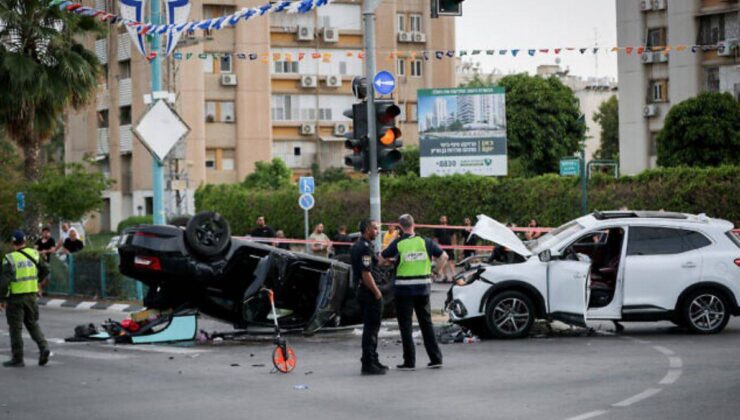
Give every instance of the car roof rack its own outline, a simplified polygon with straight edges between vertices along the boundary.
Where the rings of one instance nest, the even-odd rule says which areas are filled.
[[[595,219],[600,220],[620,219],[627,218],[644,218],[667,219],[688,219],[687,215],[682,213],[658,211],[596,211],[592,214]]]

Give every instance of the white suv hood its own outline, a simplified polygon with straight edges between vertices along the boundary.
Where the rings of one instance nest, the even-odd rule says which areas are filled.
[[[498,244],[505,247],[526,258],[533,255],[524,244],[516,235],[512,230],[499,222],[485,215],[477,215],[478,220],[471,233],[476,235],[481,238]]]

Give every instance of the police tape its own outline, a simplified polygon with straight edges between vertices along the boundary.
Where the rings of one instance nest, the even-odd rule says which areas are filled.
[[[467,230],[473,228],[473,226],[443,225],[419,224],[414,224],[414,228],[435,229],[462,230]],[[509,227],[512,231],[517,232],[533,232],[546,233],[551,231],[555,228],[541,227]],[[381,223],[381,225],[386,226],[399,226],[398,222],[391,222],[387,223]]]

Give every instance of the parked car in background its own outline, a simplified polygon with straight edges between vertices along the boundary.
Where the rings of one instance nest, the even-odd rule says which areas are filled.
[[[535,319],[559,320],[574,325],[585,326],[587,320],[638,321],[669,320],[699,335],[722,332],[732,315],[740,315],[740,241],[730,222],[701,215],[642,211],[598,212],[576,219],[525,245],[509,228],[486,216],[480,216],[473,233],[518,255],[513,264],[485,263],[472,267],[460,276],[465,282],[450,289],[447,302],[451,321],[472,328],[476,332],[501,338],[519,338],[527,335]]]

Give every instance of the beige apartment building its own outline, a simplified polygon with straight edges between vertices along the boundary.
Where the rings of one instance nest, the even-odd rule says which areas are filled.
[[[643,46],[658,50],[669,44],[673,50],[667,54],[659,51],[644,54],[640,56],[620,54],[618,63],[619,71],[620,162],[622,174],[634,174],[656,166],[657,155],[656,136],[663,126],[664,119],[671,106],[705,91],[730,92],[740,100],[740,70],[737,47],[740,36],[739,4],[737,0],[617,0],[618,42],[620,46]],[[690,52],[693,45],[713,46],[715,48],[697,49],[696,53]],[[681,44],[689,48],[681,52],[674,49]]]
[[[184,142],[176,147],[166,165],[166,210],[169,215],[194,213],[193,192],[202,184],[237,183],[254,170],[255,162],[281,157],[296,175],[307,174],[315,163],[321,169],[344,166],[344,134],[351,129],[351,121],[342,114],[354,104],[350,80],[364,73],[364,61],[359,58],[363,48],[362,1],[336,0],[307,14],[276,14],[252,19],[229,28],[183,35],[176,52],[183,54],[166,58],[163,65],[163,89],[177,94],[174,107],[191,129]],[[132,133],[132,128],[147,109],[143,96],[150,92],[150,66],[133,45],[126,30],[113,27],[108,37],[90,41],[106,70],[95,103],[81,112],[68,114],[65,144],[66,159],[73,162],[92,156],[98,168],[116,183],[105,195],[105,207],[94,226],[102,230],[115,229],[119,221],[130,216],[152,214],[151,156]],[[377,11],[377,68],[395,73],[399,85],[393,96],[402,108],[400,126],[405,144],[417,144],[417,89],[455,86],[455,59],[435,60],[434,51],[455,50],[455,18],[430,19],[430,0],[385,0]],[[193,0],[190,20],[228,15],[244,7],[261,6],[264,0]],[[95,7],[116,11],[116,0],[95,0]],[[259,56],[254,60],[243,57],[253,52]],[[429,60],[424,59],[423,51],[429,51]]]

